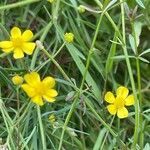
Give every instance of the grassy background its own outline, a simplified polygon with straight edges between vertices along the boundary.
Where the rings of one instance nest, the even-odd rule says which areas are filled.
[[[32,150],[44,150],[48,149],[55,150],[59,149],[74,150],[89,150],[136,149],[150,150],[149,138],[150,140],[150,127],[149,123],[150,119],[150,104],[149,100],[150,94],[150,67],[149,63],[150,59],[150,35],[150,4],[149,0],[142,1],[138,0],[127,0],[125,4],[123,1],[95,0],[56,0],[56,3],[51,4],[45,0],[2,0],[0,3],[0,41],[9,39],[10,30],[13,26],[17,26],[24,30],[28,28],[34,32],[34,36],[33,40],[40,40],[44,45],[46,50],[53,56],[49,58],[37,48],[32,56],[27,56],[23,59],[19,60],[14,60],[11,54],[7,55],[0,52],[0,114],[0,145],[6,144],[10,150],[23,149]],[[38,71],[42,78],[48,75],[55,77],[57,81],[57,89],[59,93],[56,102],[52,104],[47,103],[42,107],[35,106],[21,89],[13,85],[11,79],[14,74],[23,75],[30,71]],[[104,93],[109,90],[114,92],[119,85],[124,85],[130,89],[130,93],[134,93],[138,99],[134,107],[129,107],[129,117],[125,119],[120,120],[116,117],[111,116],[106,109],[107,104],[104,101]],[[73,44],[64,43],[64,38],[63,36],[65,32],[72,32],[75,37]],[[50,114],[56,115],[56,121],[53,125],[48,118]],[[77,7],[82,4],[86,10],[84,13],[79,13]],[[62,129],[66,130],[63,137]],[[87,64],[90,60],[90,65]],[[55,56],[58,51],[60,52]],[[63,47],[59,50],[63,44]],[[20,104],[18,105],[18,99]]]

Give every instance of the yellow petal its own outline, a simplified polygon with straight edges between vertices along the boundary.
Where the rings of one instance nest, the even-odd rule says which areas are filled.
[[[43,101],[41,96],[35,96],[30,99],[36,104],[40,106],[44,105]]]
[[[18,48],[16,48],[15,47],[13,56],[15,59],[19,59],[24,57],[24,53],[23,53],[22,49]]]
[[[47,102],[51,102],[50,103],[55,101],[56,99],[51,97],[47,97],[45,94],[43,97]]]
[[[9,48],[7,49],[2,49],[3,52],[8,53],[12,51],[13,51],[14,48]]]
[[[16,38],[21,36],[21,30],[17,27],[13,27],[11,30],[11,36],[12,38]]]
[[[25,53],[29,55],[31,55],[33,53],[33,49],[34,50],[36,45],[34,44],[36,43],[31,42],[27,42],[25,43],[24,43],[22,48]]]
[[[33,87],[35,85],[40,82],[40,77],[38,73],[36,72],[32,72],[27,74],[24,76],[25,81],[31,86]]]
[[[105,102],[106,101],[109,103],[114,103],[115,99],[115,98],[112,92],[107,92],[105,95],[104,100],[105,98]]]
[[[49,91],[48,89],[44,95],[47,95],[49,97],[56,97],[58,95],[57,91],[53,89],[49,89]]]
[[[22,84],[21,86],[24,91],[26,92],[29,97],[34,97],[36,94],[34,88],[33,88],[27,84]]]
[[[124,99],[128,96],[129,90],[125,87],[121,86],[117,89],[116,93],[118,98],[119,97],[122,97]]]
[[[134,105],[135,100],[134,102],[134,96],[133,95],[129,95],[125,100],[125,105],[127,106]]]
[[[115,115],[117,111],[115,105],[111,105],[113,104],[109,105],[108,104],[107,108],[110,114]]]
[[[124,107],[119,109],[118,108],[117,115],[119,118],[124,118],[128,117],[128,110]]]
[[[30,41],[32,39],[33,35],[32,31],[30,30],[25,30],[27,31],[23,32],[22,37],[24,41]]]
[[[47,77],[43,79],[42,83],[46,86],[50,88],[53,88],[55,85],[55,79],[51,77]]]
[[[12,50],[13,46],[13,42],[9,41],[4,41],[0,42],[0,48],[5,49],[10,49],[11,48]]]

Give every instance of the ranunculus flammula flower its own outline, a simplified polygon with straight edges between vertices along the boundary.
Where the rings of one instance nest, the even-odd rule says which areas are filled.
[[[11,32],[10,41],[1,41],[0,44],[0,48],[2,48],[2,50],[6,53],[12,52],[14,53],[13,56],[15,59],[23,58],[24,57],[24,53],[29,54],[27,55],[31,55],[32,54],[34,49],[35,49],[35,44],[34,42],[30,42],[31,38],[32,40],[33,34],[31,30],[27,30],[22,33],[21,34],[21,30],[17,27],[13,27],[11,30]]]
[[[116,97],[114,96],[112,92],[110,92],[110,91],[106,93],[104,98],[106,102],[107,101],[109,103],[110,103],[107,107],[108,110],[110,114],[115,115],[117,112],[117,116],[120,118],[124,118],[128,117],[128,110],[124,107],[127,106],[134,105],[134,96],[132,95],[127,95],[129,94],[129,90],[125,87],[124,86],[120,86],[117,90],[116,93]]]
[[[55,86],[55,79],[49,76],[45,78],[41,81],[39,74],[36,72],[32,72],[30,73],[29,73],[24,76],[24,80],[27,82],[21,86],[23,89],[31,99],[31,101],[35,103],[40,106],[42,106],[44,104],[43,100],[47,101],[48,102],[53,102],[55,101],[55,97],[58,95],[57,91],[52,88]]]

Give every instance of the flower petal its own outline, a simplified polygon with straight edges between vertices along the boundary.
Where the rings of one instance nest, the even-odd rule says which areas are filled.
[[[31,55],[33,53],[33,49],[34,50],[36,45],[34,44],[36,43],[30,42],[26,42],[24,43],[22,48],[25,53],[29,55]]]
[[[51,102],[50,103],[55,101],[56,99],[51,97],[47,97],[45,94],[43,97],[47,102]]]
[[[5,49],[10,49],[11,48],[12,50],[13,46],[13,42],[11,41],[4,41],[0,42],[0,48]]]
[[[119,97],[122,97],[124,99],[128,96],[129,90],[125,87],[121,86],[117,89],[116,93],[118,98]]]
[[[41,96],[35,96],[30,99],[35,103],[40,106],[44,105],[43,100]]]
[[[16,38],[21,36],[21,30],[17,27],[13,27],[11,30],[11,36],[12,38]]]
[[[128,110],[124,107],[119,109],[118,108],[117,115],[119,118],[124,118],[128,117]]]
[[[36,72],[32,72],[27,74],[24,76],[25,81],[31,86],[34,87],[34,85],[38,85],[36,84],[40,82],[40,77],[38,73]]]
[[[22,84],[21,86],[25,92],[26,92],[29,97],[34,97],[36,94],[35,90],[33,89],[35,88],[33,88],[27,84]]]
[[[23,53],[22,49],[18,48],[16,48],[15,47],[13,56],[15,59],[19,59],[24,57],[24,53]]]
[[[105,95],[104,100],[105,98],[105,102],[106,101],[109,103],[114,103],[115,99],[115,98],[112,92],[107,92]]]
[[[3,49],[2,50],[3,52],[8,53],[12,51],[13,51],[14,48],[12,47],[13,48]]]
[[[44,95],[48,96],[49,97],[56,97],[58,94],[56,90],[52,89],[49,90],[48,89]]]
[[[115,115],[117,111],[116,107],[114,106],[116,105],[110,104],[112,105],[108,105],[107,108],[110,114]]]
[[[32,39],[33,35],[32,31],[30,30],[25,30],[27,31],[23,32],[22,37],[24,41],[30,41]]]
[[[133,95],[129,95],[125,100],[125,105],[127,106],[134,105],[135,99],[134,101],[134,96]]]
[[[49,77],[44,78],[42,82],[44,85],[50,88],[53,88],[55,85],[55,79],[51,77],[47,76]]]

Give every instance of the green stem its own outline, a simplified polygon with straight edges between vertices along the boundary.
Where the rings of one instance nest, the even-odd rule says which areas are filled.
[[[65,41],[62,45],[53,56],[54,59],[60,52],[63,48],[65,46],[66,42]]]
[[[67,125],[69,122],[73,112],[75,108],[76,104],[78,101],[80,94],[80,92],[78,92],[74,101],[68,114],[65,120],[65,123],[64,123],[61,135],[60,140],[59,146],[58,150],[61,150],[63,139],[65,131],[67,127]]]
[[[138,53],[137,42],[135,30],[134,25],[134,21],[131,20],[131,25],[133,33],[134,41],[136,56],[136,61],[137,75],[138,90],[139,99],[140,103],[140,111],[141,113],[142,111],[142,97],[141,84],[141,80],[140,65],[140,61],[138,57]],[[143,148],[144,138],[142,126],[143,118],[142,119],[142,114],[140,113],[140,124],[141,122],[140,127],[140,137],[139,135],[140,139],[140,146],[142,150]]]
[[[68,80],[71,84],[72,82],[70,79],[61,67],[55,60],[53,57],[53,56],[50,55],[46,49],[42,49],[42,50],[48,57],[55,65],[59,70],[62,74],[66,80]]]
[[[111,128],[111,126],[110,126],[98,115],[96,111],[90,104],[87,100],[85,101],[87,106],[88,106],[91,111],[92,113],[93,111],[93,113],[100,121],[108,130],[116,139],[118,136]],[[124,149],[126,146],[122,140],[120,139],[118,139],[121,144],[123,147]]]
[[[135,84],[134,80],[131,66],[129,58],[127,49],[126,44],[125,29],[125,20],[124,7],[124,3],[121,3],[124,1],[120,0],[121,4],[122,21],[122,28],[123,38],[124,44],[122,44],[123,49],[126,61],[129,74],[130,79],[133,92],[133,93],[135,100],[135,126],[134,135],[133,146],[132,144],[133,149],[136,149],[137,139],[138,141],[138,136],[139,120],[139,104],[136,91]]]
[[[101,22],[104,14],[102,13],[99,19],[95,33],[91,46],[87,57],[86,65],[82,80],[80,87],[80,90],[82,90],[85,80],[87,74],[91,59],[94,49],[95,42],[97,37]]]
[[[39,52],[39,48],[36,48],[34,53],[33,56],[30,67],[31,71],[32,70],[34,69],[37,58]],[[46,36],[48,33],[52,25],[52,22],[50,21],[45,28],[45,29],[40,39],[41,43],[42,42],[45,40]]]
[[[15,3],[2,6],[0,6],[0,10],[10,9],[13,8],[19,7],[33,3],[41,1],[39,0],[26,0],[24,1]]]
[[[102,144],[101,145],[100,150],[101,150],[105,149],[103,148],[106,140],[109,133],[109,131],[107,131]],[[115,117],[115,115],[114,115],[111,121],[110,126],[111,127]]]
[[[43,125],[42,121],[41,116],[40,106],[37,106],[37,112],[39,124],[41,134],[41,138],[43,147],[43,150],[47,150],[46,146],[46,142],[45,138]]]
[[[91,47],[88,54],[87,59],[86,65],[82,80],[80,87],[80,89],[77,94],[77,96],[73,103],[69,112],[66,118],[65,122],[63,126],[63,128],[61,136],[58,150],[61,150],[63,139],[66,128],[69,121],[72,115],[78,101],[79,100],[80,94],[82,90],[84,83],[88,70],[90,63],[91,58],[92,56],[93,50],[95,43],[97,37],[101,22],[103,17],[103,13],[102,13],[99,19],[96,30],[94,36],[91,46]]]

